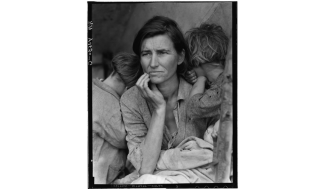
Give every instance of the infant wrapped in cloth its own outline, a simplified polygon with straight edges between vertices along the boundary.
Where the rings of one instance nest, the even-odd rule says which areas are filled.
[[[213,141],[212,136],[216,136],[219,126],[220,120],[214,125],[209,126],[204,135],[204,140],[197,137],[189,137],[183,140],[176,148],[163,151],[161,151],[160,155],[155,172],[152,174],[146,174],[133,181],[132,184],[147,184],[180,183],[214,183],[215,177],[215,167],[211,165],[213,158]]]

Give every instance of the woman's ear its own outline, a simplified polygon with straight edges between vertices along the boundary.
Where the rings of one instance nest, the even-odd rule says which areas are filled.
[[[180,54],[179,53],[178,60],[178,64],[176,65],[179,65],[183,63],[185,58],[185,53],[184,48]]]

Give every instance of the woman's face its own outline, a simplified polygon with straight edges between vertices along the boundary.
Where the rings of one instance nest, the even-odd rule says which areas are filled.
[[[141,64],[143,69],[145,73],[148,73],[150,77],[150,81],[155,84],[160,84],[168,80],[176,75],[177,66],[183,62],[184,58],[184,51],[179,55],[175,49],[173,43],[167,34],[162,35],[158,35],[144,40],[141,47]]]

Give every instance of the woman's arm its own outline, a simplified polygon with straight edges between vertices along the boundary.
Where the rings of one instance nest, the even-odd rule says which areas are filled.
[[[145,174],[152,174],[156,167],[160,153],[162,144],[163,132],[164,123],[165,117],[165,108],[162,108],[154,111],[150,122],[150,126],[142,147],[143,158],[141,168],[139,172],[140,175]]]
[[[148,75],[145,74],[138,79],[137,86],[138,90],[134,88],[124,94],[121,99],[121,106],[125,127],[127,131],[127,135],[126,139],[128,143],[129,153],[128,158],[140,174],[149,174],[154,172],[160,154],[162,143],[164,123],[165,118],[166,104],[161,94],[155,85],[152,85],[150,90],[148,86],[149,79]],[[147,103],[151,104],[153,108],[151,117],[151,119],[146,105]],[[143,98],[140,98],[139,90],[147,101],[146,103]],[[138,95],[134,95],[133,91]],[[150,119],[150,121],[146,120]]]
[[[164,123],[165,119],[166,103],[162,95],[158,89],[153,83],[151,86],[151,90],[148,86],[148,82],[150,81],[149,75],[145,73],[139,79],[137,83],[137,87],[139,88],[142,93],[144,97],[154,108],[150,123],[149,129],[144,141],[142,149],[143,155],[143,159],[140,171],[138,172],[141,174],[152,174],[156,166],[159,157],[162,143]]]

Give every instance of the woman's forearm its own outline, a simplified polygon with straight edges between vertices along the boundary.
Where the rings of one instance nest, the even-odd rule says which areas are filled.
[[[148,132],[146,136],[141,150],[142,150],[143,159],[142,160],[141,168],[139,171],[140,175],[147,174],[152,174],[156,167],[157,162],[160,155],[161,148],[162,144],[163,132],[165,117],[166,106],[157,109],[153,111],[152,117],[150,122],[150,126],[148,130]]]

